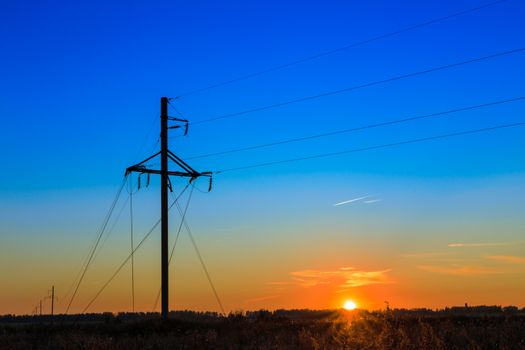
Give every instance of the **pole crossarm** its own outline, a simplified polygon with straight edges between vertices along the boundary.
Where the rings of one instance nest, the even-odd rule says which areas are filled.
[[[211,177],[212,172],[208,171],[204,172],[199,172],[194,169],[179,157],[169,150],[167,150],[167,157],[185,171],[166,171],[169,176],[189,177],[193,179],[192,180],[202,176]],[[162,170],[152,169],[147,168],[144,164],[149,161],[158,156],[161,155],[161,150],[153,155],[138,163],[127,168],[125,174],[126,176],[133,172],[141,173],[158,174],[162,174]]]
[[[204,172],[199,172],[194,169],[185,162],[179,157],[172,152],[168,150],[168,158],[170,159],[181,168],[185,171],[167,171],[167,175],[172,176],[187,177],[192,178],[192,181],[197,178],[203,176],[207,177],[211,177],[212,172],[208,171]],[[143,161],[127,168],[125,172],[126,176],[133,172],[141,173],[158,174],[162,174],[162,170],[152,169],[148,168],[143,164],[161,154],[161,152],[158,152],[153,155],[147,158]]]
[[[161,170],[154,169],[150,169],[140,166],[136,166],[136,165],[130,167],[126,169],[126,174],[128,174],[132,172],[143,173],[158,174],[162,174]],[[202,176],[210,176],[206,173],[193,173],[177,171],[167,171],[167,175],[172,176],[187,177],[194,178],[192,179]]]

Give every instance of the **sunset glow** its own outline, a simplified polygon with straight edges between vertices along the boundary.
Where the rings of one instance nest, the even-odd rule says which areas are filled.
[[[350,319],[366,310],[441,309],[454,306],[495,305],[525,307],[525,93],[522,85],[525,74],[525,2],[494,0],[360,2],[356,1],[131,1],[125,2],[56,0],[52,1],[3,1],[0,13],[2,83],[0,87],[0,147],[6,171],[0,172],[0,315],[55,314],[141,312],[186,310],[222,313],[289,309],[336,310]],[[169,102],[161,120],[162,101]]]
[[[344,304],[343,308],[347,310],[355,310],[357,307],[356,303],[354,301],[350,300],[346,300]]]

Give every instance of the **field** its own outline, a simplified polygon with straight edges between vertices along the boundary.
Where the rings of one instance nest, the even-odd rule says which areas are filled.
[[[0,349],[7,349],[463,349],[525,349],[525,310],[483,307],[485,308],[455,308],[438,311],[424,310],[392,310],[377,312],[332,310],[315,311],[307,310],[286,310],[231,313],[227,316],[221,316],[214,313],[174,312],[170,314],[170,320],[164,323],[158,320],[158,314],[96,314],[77,316],[56,316],[53,320],[45,316],[4,316],[0,318]]]

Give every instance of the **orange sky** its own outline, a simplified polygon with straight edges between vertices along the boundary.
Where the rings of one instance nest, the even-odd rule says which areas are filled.
[[[288,183],[278,189],[259,181],[234,190],[226,188],[213,195],[197,193],[187,218],[226,310],[242,310],[289,308],[338,308],[347,299],[355,300],[359,307],[371,309],[384,308],[387,300],[391,307],[421,307],[436,308],[467,303],[525,306],[522,295],[525,288],[525,241],[521,240],[522,220],[518,204],[523,196],[507,197],[511,189],[523,191],[519,176],[489,179],[474,184],[462,183],[463,193],[431,190],[431,181],[412,188],[399,185],[405,192],[394,191],[380,195],[383,201],[371,204],[355,202],[339,206],[318,189],[304,190],[304,183]],[[57,200],[47,195],[31,205],[43,208],[35,214],[42,225],[38,231],[32,222],[16,226],[3,241],[0,262],[2,285],[0,292],[0,313],[29,313],[54,283],[58,298],[57,311],[63,312],[71,295],[70,289],[104,208],[91,206],[103,199],[94,191]],[[182,231],[171,269],[171,308],[220,311],[209,286],[186,232]],[[81,311],[129,253],[129,221],[124,219],[118,224],[89,269],[70,311]],[[159,235],[157,231],[135,255],[136,310],[152,311],[159,286]],[[128,264],[88,311],[122,311],[131,310],[130,269]],[[137,211],[142,214],[135,227],[136,237],[142,237],[156,217],[156,190],[137,197]],[[246,198],[258,198],[249,203],[248,216],[228,217],[228,210],[235,211]],[[90,208],[71,218],[60,216],[61,208],[69,205]],[[279,190],[284,198],[277,211],[274,207],[271,192]],[[314,210],[321,211],[318,217],[304,216]],[[22,200],[12,202],[12,209],[25,204]],[[490,206],[479,198],[493,198]],[[44,309],[49,310],[49,300],[44,300]],[[434,202],[425,201],[431,194]],[[499,210],[498,203],[508,204]],[[214,211],[223,204],[222,212]]]

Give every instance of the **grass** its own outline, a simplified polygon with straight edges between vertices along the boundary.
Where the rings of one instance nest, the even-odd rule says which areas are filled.
[[[0,317],[0,349],[312,349],[525,349],[525,312],[516,309],[504,310],[500,308],[474,309],[457,308],[438,311],[422,310],[392,310],[379,312],[331,310],[316,311],[308,310],[293,310],[261,311],[244,313],[238,312],[223,316],[214,313],[172,312],[167,322],[158,321],[158,314],[98,314],[84,315],[80,318],[73,316],[57,316],[52,323],[46,317],[10,316]]]

